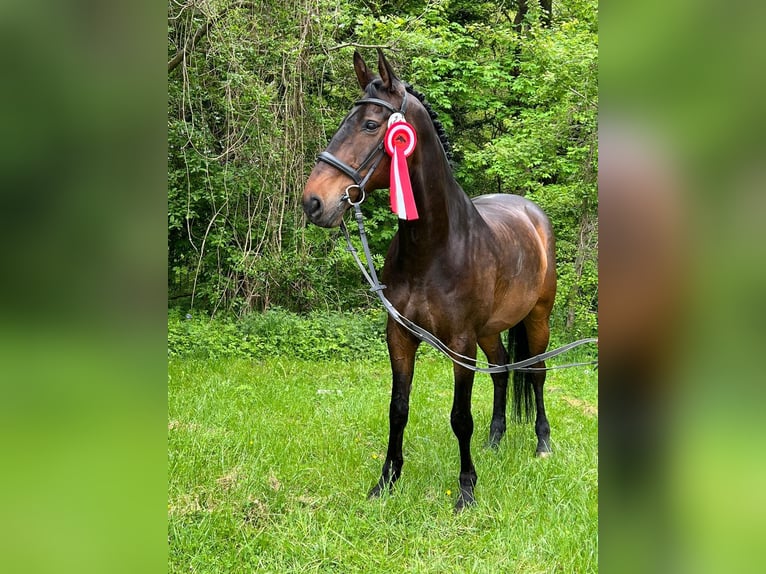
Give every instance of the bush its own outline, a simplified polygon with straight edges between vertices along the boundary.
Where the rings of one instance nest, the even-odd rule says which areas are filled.
[[[300,315],[277,307],[264,312],[250,314],[241,319],[225,318],[210,318],[203,315],[192,315],[173,310],[169,311],[168,328],[168,356],[173,357],[204,359],[213,359],[227,357],[260,360],[277,356],[311,361],[326,360],[355,361],[362,360],[387,361],[388,357],[385,337],[386,311],[376,309],[356,312],[313,312],[307,315]],[[590,360],[594,355],[594,347],[590,345],[578,348],[555,360],[551,364]],[[592,333],[573,333],[554,329],[548,349],[552,349]],[[441,357],[440,353],[423,343],[419,349],[419,356]],[[504,343],[508,342],[503,334]]]
[[[187,315],[175,310],[170,311],[168,325],[168,356],[192,358],[240,357],[254,359],[261,359],[273,356],[283,356],[308,360],[334,359],[351,361],[361,359],[385,359],[387,355],[385,340],[385,312],[377,310],[354,312],[313,312],[304,316],[293,313],[280,308],[274,308],[262,313],[253,313],[239,320]]]

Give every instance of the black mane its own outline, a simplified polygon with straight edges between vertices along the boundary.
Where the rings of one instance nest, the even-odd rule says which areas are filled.
[[[437,114],[426,100],[425,96],[409,84],[404,82],[405,87],[407,92],[417,98],[421,103],[428,113],[431,119],[440,141],[445,152],[446,156],[451,165],[453,162],[453,157],[452,148],[443,125],[439,119]]]
[[[454,159],[452,148],[443,125],[438,118],[438,114],[434,111],[430,104],[426,99],[424,95],[407,82],[402,81],[407,92],[418,99],[428,113],[445,153],[449,163],[453,167]],[[365,91],[369,95],[373,95],[373,90],[380,89],[382,82],[380,78],[376,78],[370,83]]]

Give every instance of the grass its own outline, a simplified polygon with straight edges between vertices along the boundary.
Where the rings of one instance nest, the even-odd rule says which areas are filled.
[[[312,362],[278,358],[255,362],[243,359],[192,360],[173,357],[169,363],[169,480],[168,525],[170,572],[343,572],[525,572],[597,572],[597,387],[595,372],[581,368],[551,372],[546,385],[554,455],[547,459],[534,459],[535,439],[532,425],[511,425],[498,451],[484,449],[490,420],[492,384],[488,376],[478,375],[474,390],[474,461],[479,478],[476,489],[477,505],[462,514],[454,515],[458,468],[457,443],[448,424],[452,385],[450,365],[443,359],[424,357],[418,361],[404,446],[405,466],[393,495],[367,502],[366,493],[378,478],[386,447],[390,376],[387,362]]]

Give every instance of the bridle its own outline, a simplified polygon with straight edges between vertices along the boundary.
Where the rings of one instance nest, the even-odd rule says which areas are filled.
[[[385,155],[384,138],[381,138],[380,142],[372,149],[361,163],[358,168],[353,168],[326,150],[319,153],[316,161],[322,161],[334,167],[352,179],[355,183],[346,187],[344,194],[341,198],[341,202],[347,201],[352,205],[357,205],[362,203],[366,197],[365,186],[375,171]],[[355,101],[354,106],[365,104],[373,104],[388,109],[392,115],[396,113],[404,115],[407,107],[407,92],[405,89],[400,109],[395,108],[390,102],[377,98],[365,98]],[[355,202],[351,200],[349,192],[353,188],[357,188],[360,192],[360,198]],[[370,166],[364,176],[360,173],[369,165]]]

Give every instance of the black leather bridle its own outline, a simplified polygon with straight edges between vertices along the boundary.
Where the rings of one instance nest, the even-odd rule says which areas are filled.
[[[347,187],[340,201],[348,201],[353,204],[363,202],[366,196],[365,186],[385,155],[384,138],[381,138],[380,142],[371,150],[357,168],[352,167],[327,151],[320,152],[316,161],[322,161],[334,167],[352,179],[355,182]],[[407,105],[407,93],[405,90],[401,106],[398,110],[387,101],[377,98],[364,98],[356,101],[354,105],[373,104],[388,109],[392,114],[396,113],[405,114]],[[361,194],[357,202],[352,202],[348,191],[354,187],[358,188]],[[364,177],[360,172],[370,165]]]

